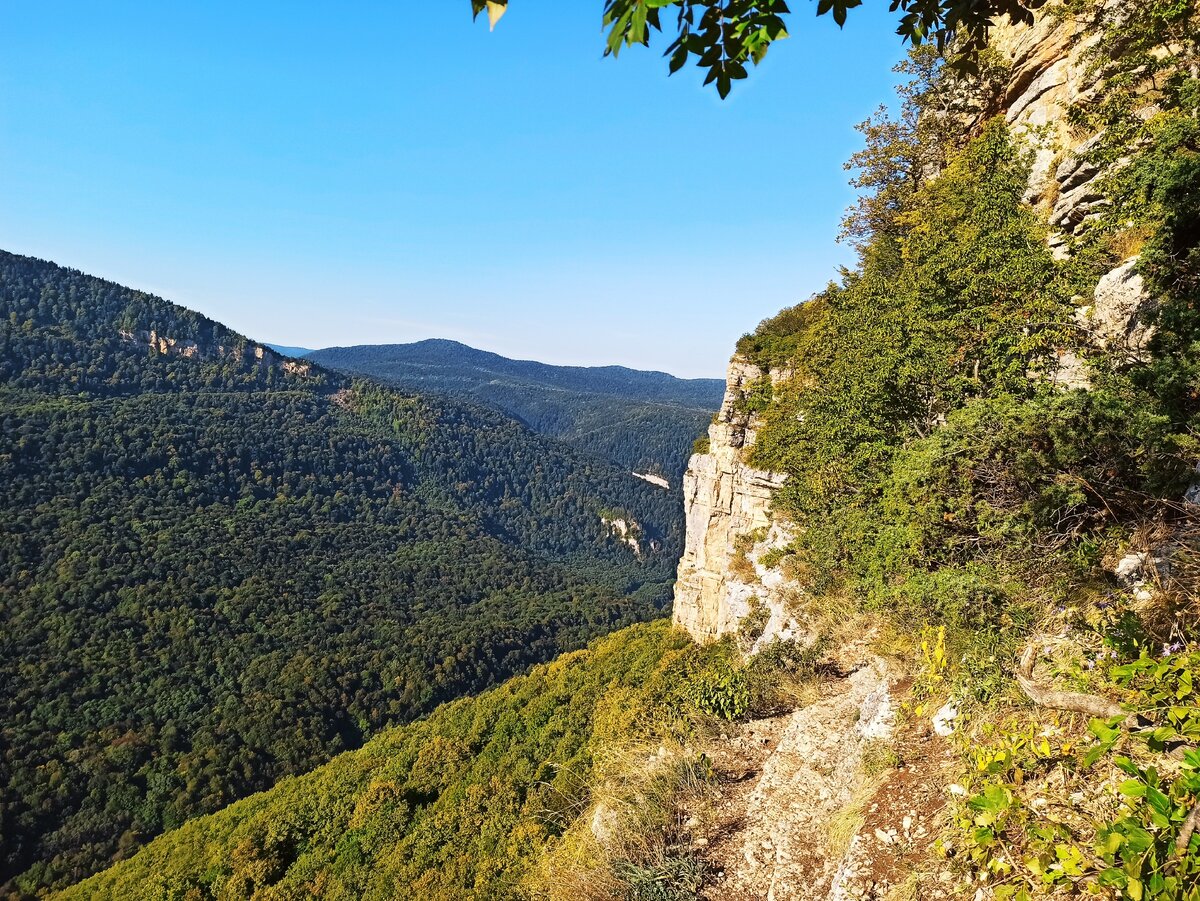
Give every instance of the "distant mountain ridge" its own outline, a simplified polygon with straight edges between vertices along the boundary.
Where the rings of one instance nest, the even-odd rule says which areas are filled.
[[[640,370],[618,365],[588,366],[548,364],[536,361],[508,358],[496,353],[475,348],[451,339],[434,338],[409,343],[328,347],[302,354],[319,362],[354,361],[376,359],[397,365],[422,366],[438,368],[465,367],[480,371],[584,392],[622,396],[633,393],[644,399],[682,405],[694,405],[707,408],[719,404],[724,392],[724,379],[685,379],[657,370]]]
[[[408,390],[431,391],[475,399],[513,415],[537,431],[557,437],[632,470],[662,474],[677,488],[695,439],[700,437],[723,398],[724,382],[718,379],[682,379],[663,372],[636,370],[621,366],[559,366],[533,361],[512,359],[447,339],[430,339],[408,344],[366,345],[327,348],[306,354],[304,358],[336,370],[370,377]]]
[[[313,352],[313,348],[268,343],[265,345],[278,353],[286,356],[299,358]]]

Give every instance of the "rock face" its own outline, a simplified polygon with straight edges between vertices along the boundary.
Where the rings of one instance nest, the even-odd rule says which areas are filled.
[[[757,422],[742,404],[749,387],[764,377],[775,383],[788,379],[789,372],[766,372],[736,357],[729,367],[724,404],[709,430],[710,452],[693,456],[683,483],[687,532],[676,588],[674,621],[703,643],[736,631],[747,616],[766,623],[755,647],[776,637],[790,637],[800,631],[788,613],[789,597],[801,590],[781,573],[762,564],[769,551],[789,543],[789,529],[771,518],[771,497],[786,477],[747,466],[743,451],[754,444]],[[1010,66],[993,103],[966,101],[963,127],[975,133],[991,116],[1003,115],[1013,132],[1033,148],[1034,158],[1025,200],[1041,209],[1051,223],[1050,249],[1061,258],[1069,254],[1071,238],[1107,205],[1099,184],[1107,171],[1089,157],[1102,136],[1072,132],[1067,111],[1094,95],[1097,80],[1091,70],[1091,52],[1099,38],[1082,21],[1046,10],[1032,26],[1001,25],[994,30],[991,45]],[[1076,318],[1085,346],[1061,349],[1030,376],[1049,379],[1063,391],[1090,388],[1092,358],[1099,351],[1106,351],[1117,365],[1143,360],[1154,333],[1153,306],[1133,257],[1102,277],[1089,304],[1079,297]],[[1200,503],[1199,485],[1189,496],[1189,502]],[[1109,3],[1109,16],[1119,6]]]
[[[222,344],[202,346],[191,340],[181,340],[150,330],[129,331],[121,330],[118,334],[122,340],[132,344],[145,344],[162,356],[179,356],[192,359],[207,360],[225,357],[240,358],[270,364],[281,364],[284,371],[294,375],[307,376],[313,367],[306,361],[286,359],[272,350],[258,344],[240,345],[226,345]]]
[[[990,45],[1012,65],[995,107],[980,114],[970,126],[977,129],[989,115],[1003,114],[1011,129],[1034,149],[1034,158],[1025,199],[1041,209],[1053,230],[1048,243],[1058,259],[1069,255],[1069,242],[1086,223],[1100,215],[1108,203],[1100,184],[1110,170],[1091,159],[1103,134],[1081,134],[1070,128],[1069,109],[1094,97],[1098,81],[1090,63],[1099,37],[1073,16],[1042,12],[1033,26],[997,26]],[[1078,308],[1076,320],[1095,348],[1109,352],[1118,365],[1144,360],[1154,331],[1152,323],[1153,303],[1136,268],[1138,261],[1134,256],[1100,279],[1092,304]],[[1068,350],[1049,365],[1047,374],[1062,389],[1089,388],[1091,382],[1086,359]],[[1107,3],[1104,16],[1119,15],[1119,4]],[[1111,166],[1125,165],[1121,159]]]
[[[724,401],[709,430],[710,448],[707,453],[693,455],[683,482],[686,522],[686,539],[675,590],[674,623],[688,630],[697,641],[706,642],[736,630],[740,621],[752,611],[755,585],[735,575],[735,556],[755,553],[747,544],[763,544],[771,530],[770,501],[786,477],[750,467],[743,460],[743,451],[754,444],[756,421],[741,406],[749,386],[765,377],[778,381],[786,377],[785,373],[767,373],[736,356],[729,366]],[[784,616],[780,615],[775,626],[782,631]],[[774,541],[784,538],[777,528]]]
[[[1157,330],[1155,319],[1156,305],[1137,269],[1139,258],[1134,256],[1103,276],[1097,284],[1091,305],[1077,307],[1074,320],[1092,348],[1107,351],[1112,365],[1120,367],[1149,360],[1151,342]],[[1090,369],[1086,360],[1070,350],[1061,353],[1049,368],[1048,375],[1057,386],[1065,390],[1091,387]]]
[[[601,523],[608,531],[610,535],[622,543],[628,545],[636,556],[641,558],[642,552],[640,537],[642,533],[641,527],[637,522],[617,516],[611,518],[601,515]]]
[[[1036,151],[1026,200],[1045,204],[1056,227],[1060,223],[1078,225],[1092,204],[1102,201],[1091,185],[1101,170],[1081,160],[1095,136],[1077,136],[1070,131],[1066,114],[1070,107],[1089,98],[1095,90],[1095,82],[1089,71],[1089,55],[1097,39],[1072,17],[1041,13],[1033,26],[999,25],[993,33],[991,45],[1012,67],[998,97],[999,109],[986,110],[974,126],[995,113],[1002,113],[1013,131],[1026,139]]]
[[[1123,362],[1145,362],[1148,358],[1149,346],[1156,330],[1153,320],[1153,303],[1147,292],[1142,277],[1137,271],[1138,258],[1134,257],[1101,278],[1096,288],[1092,305],[1079,311],[1081,321],[1101,347],[1112,352]]]
[[[669,490],[670,486],[669,481],[664,477],[651,473],[646,473],[632,472],[635,477],[661,488]]]

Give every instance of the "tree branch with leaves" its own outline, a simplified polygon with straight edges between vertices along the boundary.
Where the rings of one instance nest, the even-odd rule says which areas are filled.
[[[747,77],[749,66],[759,64],[773,43],[788,36],[787,19],[791,12],[785,0],[604,0],[602,23],[607,33],[605,55],[618,56],[623,47],[649,44],[652,32],[664,32],[673,37],[665,52],[671,74],[684,67],[690,59],[706,73],[704,85],[714,84],[722,99],[729,94],[733,82]],[[953,46],[963,65],[970,67],[977,53],[985,47],[991,28],[1003,17],[1014,23],[1032,24],[1034,13],[1049,0],[890,0],[890,12],[899,14],[898,36],[915,46],[932,42],[941,52]],[[816,15],[831,15],[840,28],[847,20],[849,10],[861,6],[863,0],[817,0]],[[486,12],[492,28],[506,12],[509,0],[471,0],[474,16]]]

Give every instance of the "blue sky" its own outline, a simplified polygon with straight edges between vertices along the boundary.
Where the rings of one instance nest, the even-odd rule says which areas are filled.
[[[775,311],[820,289],[852,255],[834,242],[841,211],[853,199],[840,163],[860,144],[852,126],[891,96],[891,68],[903,53],[883,0],[854,11],[843,33],[808,0],[795,0],[792,35],[723,103],[691,67],[669,78],[658,50],[631,48],[617,61],[601,58],[600,0],[516,0],[494,33],[470,20],[468,0],[413,2],[95,3],[65,2],[0,4],[0,247],[49,259],[166,296],[262,340],[315,347],[449,337],[512,356],[579,364],[619,363],[689,376],[719,376],[738,336]]]

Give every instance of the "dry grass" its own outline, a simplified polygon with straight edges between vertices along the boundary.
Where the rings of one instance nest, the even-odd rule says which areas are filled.
[[[840,647],[850,643],[869,629],[867,618],[863,615],[855,598],[847,592],[835,591],[815,595],[796,587],[791,587],[783,597],[785,608],[803,627],[808,634],[829,647]]]
[[[841,859],[849,850],[854,837],[865,824],[864,812],[867,805],[876,794],[884,780],[884,776],[880,774],[863,780],[847,803],[829,818],[825,839],[825,848],[827,856],[834,859]]]
[[[533,897],[547,901],[605,901],[627,897],[627,887],[619,871],[657,866],[679,854],[679,847],[687,832],[684,810],[704,811],[712,794],[706,763],[690,750],[679,745],[639,744],[610,750],[598,766],[591,802],[578,816],[544,860],[527,887]]]
[[[1041,203],[1043,210],[1048,214],[1053,210],[1061,195],[1061,184],[1055,176],[1056,171],[1065,158],[1065,154],[1061,150],[1054,157],[1049,167]]]
[[[882,901],[916,901],[920,896],[920,876],[914,872],[907,874],[903,881],[891,887]]]
[[[1149,636],[1158,642],[1169,643],[1179,640],[1190,641],[1200,638],[1200,525],[1192,522],[1172,523],[1160,519],[1144,522],[1134,529],[1128,545],[1114,550],[1103,562],[1110,571],[1125,552],[1149,553],[1157,562],[1146,567],[1147,584],[1151,589],[1148,597],[1135,601],[1134,611]]]
[[[749,556],[755,545],[766,537],[767,529],[760,528],[748,533],[737,536],[734,545],[734,552],[728,564],[728,571],[739,580],[745,583],[752,584],[760,580],[754,565]]]
[[[1117,260],[1126,260],[1141,253],[1147,241],[1153,236],[1155,229],[1146,225],[1121,230],[1111,235],[1106,240],[1107,248]]]
[[[865,743],[862,752],[862,769],[869,777],[875,777],[895,768],[900,762],[900,757],[895,747],[888,741],[881,739],[874,739]]]

